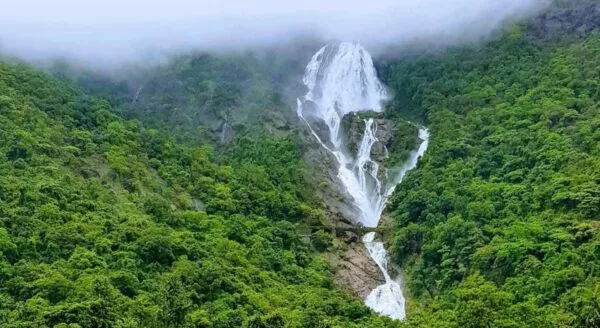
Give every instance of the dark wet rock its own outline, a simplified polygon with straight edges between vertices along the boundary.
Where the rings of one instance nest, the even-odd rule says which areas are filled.
[[[363,137],[365,128],[365,121],[357,112],[353,112],[345,115],[342,119],[340,128],[341,132],[342,144],[345,145],[347,151],[351,156],[356,157],[360,146],[361,141]]]
[[[331,141],[329,128],[326,123],[322,120],[317,118],[311,117],[307,118],[306,119],[311,126],[313,130],[324,144],[331,146]]]
[[[337,176],[338,168],[338,163],[332,154],[320,145],[304,122],[301,122],[300,129],[301,133],[300,135],[304,145],[304,159],[306,163],[310,165],[310,178],[315,186],[315,197],[323,206],[330,223],[356,225],[357,214],[361,211],[353,205],[352,197],[347,192]]]
[[[379,163],[384,163],[388,156],[389,141],[393,139],[393,124],[391,121],[384,119],[376,119],[374,123],[376,125],[375,136],[378,140],[373,146],[371,150],[371,158]]]
[[[381,143],[385,145],[387,145],[389,142],[393,137],[393,125],[392,121],[385,119],[381,118],[383,119],[375,119],[374,122],[376,126],[375,135],[375,136],[379,141]]]
[[[317,135],[322,142],[327,145],[331,145],[330,134],[329,128],[323,120],[318,117],[318,109],[315,103],[309,100],[305,100],[303,103],[303,108],[302,112],[304,118],[310,125],[312,129]]]
[[[344,232],[345,236],[344,241],[348,244],[355,243],[359,241],[359,236],[355,233],[351,231],[346,231]]]
[[[393,129],[394,125],[391,121],[384,118],[382,113],[372,112],[353,112],[343,116],[341,124],[341,131],[342,139],[347,151],[351,156],[356,157],[362,140],[363,139],[367,120],[374,119],[373,128],[375,136],[378,141],[374,144],[371,150],[372,159],[378,162],[382,162],[387,156],[387,146],[393,136]]]
[[[319,115],[319,109],[317,105],[313,101],[304,99],[303,101],[302,99],[302,114],[305,118],[312,117],[318,117]]]

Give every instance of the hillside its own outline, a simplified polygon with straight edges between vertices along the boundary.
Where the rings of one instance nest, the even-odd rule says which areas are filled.
[[[184,146],[157,130],[147,128],[138,121],[126,120],[106,101],[86,95],[71,84],[56,80],[23,65],[0,64],[0,139],[5,140],[0,147],[0,327],[240,327],[318,327],[380,326],[391,322],[374,316],[360,302],[341,292],[333,285],[332,274],[326,264],[314,255],[312,246],[301,240],[293,225],[301,220],[318,220],[322,213],[303,201],[302,167],[298,146],[293,135],[243,139],[230,153],[231,166],[218,164],[208,145]]]
[[[38,327],[222,327],[374,327],[600,327],[600,2],[596,0],[556,0],[539,14],[503,28],[477,43],[434,49],[389,45],[393,52],[373,57],[359,44],[345,44],[356,51],[341,53],[313,66],[314,86],[303,85],[302,72],[322,43],[316,39],[290,41],[278,47],[242,52],[181,52],[158,64],[142,63],[108,73],[91,70],[63,60],[43,69],[0,57],[0,328]],[[338,175],[340,166],[352,174],[388,179],[380,165],[396,169],[415,156],[419,144],[429,144],[415,169],[408,172],[389,200],[374,239],[390,254],[390,276],[401,270],[403,322],[379,316],[364,305],[364,299],[381,284],[388,282],[361,241],[360,210]],[[344,161],[314,137],[330,138],[331,127],[318,119],[321,102],[333,117],[367,96],[365,72],[386,86],[370,90],[391,96],[382,113],[355,112],[374,108],[354,108],[340,118],[342,150],[355,158],[370,127],[373,142],[363,154],[368,164]],[[306,103],[306,125],[298,117],[296,99],[308,90],[314,98]],[[363,178],[360,192],[381,185]],[[332,63],[339,74],[328,80],[323,78]],[[353,69],[340,64],[339,58],[355,58]],[[327,54],[336,54],[340,44],[333,43]],[[335,223],[337,235],[324,230]],[[419,137],[426,126],[428,138]]]
[[[429,327],[597,327],[600,323],[600,123],[600,32],[597,27],[600,5],[594,1],[560,1],[532,22],[507,29],[503,37],[485,45],[449,49],[442,53],[417,56],[388,66],[384,79],[395,91],[409,111],[420,111],[425,117],[431,133],[431,145],[419,168],[410,174],[394,195],[391,207],[397,224],[394,253],[398,262],[406,270],[408,290],[413,299],[409,325]]]

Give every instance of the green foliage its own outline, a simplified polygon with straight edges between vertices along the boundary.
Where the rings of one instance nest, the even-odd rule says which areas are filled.
[[[267,51],[263,54],[249,52],[235,55],[217,55],[206,53],[190,53],[173,57],[165,64],[137,72],[128,84],[133,86],[129,92],[133,96],[120,102],[125,109],[125,115],[143,122],[149,126],[168,132],[182,143],[189,144],[199,140],[213,144],[230,140],[230,135],[249,126],[254,127],[269,120],[282,121],[289,121],[294,114],[283,95],[288,93],[286,89],[296,84],[295,76],[301,74],[308,59],[304,58],[311,50],[300,47],[297,53],[277,57],[278,51]],[[104,96],[107,88],[117,89],[116,81],[111,84],[107,82],[104,87],[91,88],[94,93]],[[85,87],[89,86],[89,80],[75,80]],[[275,127],[282,123],[274,122]],[[222,132],[225,125],[228,129]]]
[[[0,326],[5,327],[315,327],[355,327],[391,325],[389,320],[375,317],[363,305],[335,288],[329,268],[297,234],[294,223],[304,220],[318,220],[321,213],[308,203],[303,190],[303,171],[295,136],[273,137],[248,134],[227,157],[228,165],[218,163],[210,148],[202,145],[184,146],[159,131],[147,128],[139,122],[125,120],[105,101],[86,95],[66,82],[57,81],[26,67],[0,63],[0,141],[0,215]]]
[[[385,163],[387,167],[398,167],[405,163],[408,160],[410,152],[414,150],[418,145],[418,128],[414,125],[403,120],[398,120],[393,127],[393,136],[388,147],[389,156]]]
[[[320,251],[325,251],[329,249],[332,245],[332,238],[330,234],[325,231],[321,230],[319,230],[313,234],[313,238],[312,242],[315,248]]]
[[[394,253],[406,270],[408,289],[415,299],[415,313],[409,315],[411,325],[433,327],[595,327],[600,320],[599,286],[600,230],[600,85],[600,35],[597,30],[584,36],[564,34],[560,38],[540,39],[537,30],[529,26],[507,30],[502,38],[481,47],[450,49],[441,54],[420,56],[387,66],[385,79],[397,96],[395,102],[407,105],[409,112],[424,112],[432,136],[428,151],[417,170],[409,173],[391,200],[397,227]],[[574,17],[563,24],[573,23]]]

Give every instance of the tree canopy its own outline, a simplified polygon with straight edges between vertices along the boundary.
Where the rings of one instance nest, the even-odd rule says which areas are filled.
[[[441,53],[423,55],[400,61],[386,67],[384,78],[399,96],[388,109],[396,112],[403,103],[412,112],[421,111],[431,132],[430,148],[417,169],[409,173],[391,201],[397,228],[394,251],[397,260],[405,269],[414,312],[409,321],[412,325],[432,327],[586,327],[597,326],[600,321],[600,129],[600,33],[581,26],[580,17],[571,17],[576,13],[590,16],[590,12],[579,9],[600,6],[592,1],[557,2],[557,4],[531,23],[509,28],[501,38],[484,45],[448,49]],[[566,14],[568,18],[556,27],[562,34],[540,34],[541,26],[547,26]]]
[[[304,220],[319,220],[323,214],[306,197],[299,146],[294,132],[280,137],[261,135],[261,131],[243,134],[224,160],[218,159],[207,144],[183,145],[161,131],[149,128],[135,120],[127,120],[105,100],[87,95],[68,82],[57,80],[23,65],[0,63],[0,140],[0,226],[0,327],[358,327],[391,324],[389,320],[376,317],[360,302],[334,286],[330,268],[298,234],[294,224]]]

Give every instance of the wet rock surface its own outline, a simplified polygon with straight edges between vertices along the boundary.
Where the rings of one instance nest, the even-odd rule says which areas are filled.
[[[378,141],[373,146],[371,150],[371,158],[379,163],[383,163],[387,159],[388,155],[388,151],[391,141],[393,137],[393,123],[389,120],[381,118],[383,119],[376,119],[375,122],[377,128],[375,132],[375,136]]]
[[[384,278],[376,264],[370,256],[363,244],[359,241],[351,244],[346,251],[341,254],[341,256],[329,255],[326,259],[332,266],[335,271],[335,279],[336,283],[361,299],[365,299],[373,289],[385,282]]]
[[[329,128],[325,122],[318,117],[318,110],[317,106],[313,101],[305,100],[303,104],[303,108],[304,118],[307,122],[312,128],[314,132],[324,144],[329,145],[331,144]]]
[[[360,210],[354,206],[351,196],[344,189],[337,176],[338,167],[335,159],[332,154],[317,143],[310,130],[303,123],[301,126],[301,136],[304,147],[304,156],[305,162],[311,166],[310,170],[312,174],[310,178],[317,187],[315,191],[315,196],[323,206],[329,221],[328,224],[356,226],[359,223],[356,220],[356,215]],[[328,129],[325,124],[324,129]]]
[[[378,162],[383,162],[388,156],[387,148],[393,137],[393,122],[384,118],[383,113],[371,112],[352,112],[343,117],[341,125],[343,144],[347,145],[347,152],[353,156],[356,156],[363,138],[367,119],[374,119],[375,135],[378,141],[373,146],[371,150],[371,158]]]
[[[383,113],[375,112],[352,112],[343,117],[341,125],[343,142],[347,148],[346,150],[351,156],[356,157],[360,147],[360,144],[364,136],[366,124],[366,120],[373,119],[373,125],[374,135],[377,140],[372,146],[370,154],[370,158],[380,166],[377,175],[379,180],[386,183],[387,179],[386,172],[384,167],[389,155],[389,149],[392,144],[394,136],[394,124],[391,120],[385,119]]]
[[[344,234],[344,241],[348,244],[350,244],[355,243],[359,241],[359,237],[356,233],[349,231],[345,231]]]
[[[359,113],[349,113],[343,117],[341,124],[341,132],[343,140],[342,144],[343,143],[346,147],[347,152],[354,157],[357,155],[364,132],[366,123],[363,118],[362,120],[358,114]]]

